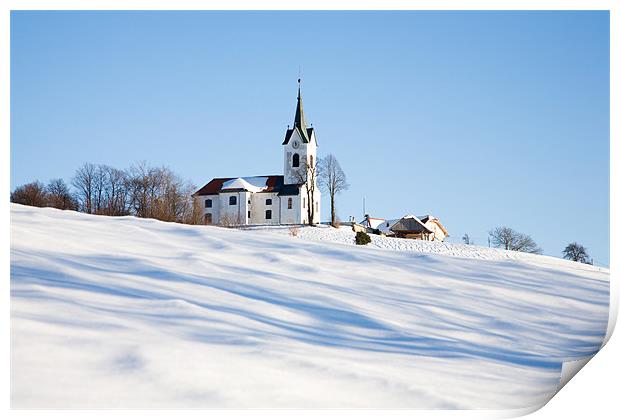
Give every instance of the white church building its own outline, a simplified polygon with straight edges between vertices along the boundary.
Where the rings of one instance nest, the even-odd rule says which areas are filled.
[[[308,224],[312,217],[312,223],[320,222],[320,192],[316,181],[317,144],[314,128],[307,127],[302,102],[300,86],[298,87],[297,104],[293,127],[287,129],[282,146],[284,175],[270,175],[229,178],[214,178],[192,195],[198,201],[203,223],[229,226],[244,225]]]

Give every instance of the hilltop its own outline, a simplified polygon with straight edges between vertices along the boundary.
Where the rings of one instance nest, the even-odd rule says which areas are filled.
[[[295,238],[285,229],[236,230],[209,226],[192,226],[131,217],[109,217],[11,204],[11,399],[13,408],[66,407],[305,407],[522,408],[543,405],[556,391],[564,361],[587,357],[598,351],[606,331],[609,297],[609,270],[548,257],[459,245],[378,240],[365,248],[347,243],[350,232],[326,227],[301,229]]]

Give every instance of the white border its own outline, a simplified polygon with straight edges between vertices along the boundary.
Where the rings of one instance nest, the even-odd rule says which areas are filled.
[[[0,133],[2,140],[0,158],[1,175],[4,200],[0,200],[0,212],[5,222],[2,226],[2,252],[0,257],[4,290],[2,296],[5,313],[2,324],[6,340],[1,350],[7,367],[2,384],[3,408],[9,409],[10,375],[9,342],[8,338],[9,324],[10,231],[8,198],[10,187],[10,53],[10,10],[194,10],[346,10],[350,9],[367,10],[610,10],[611,29],[610,60],[610,113],[611,117],[610,136],[610,215],[611,240],[610,245],[611,291],[610,320],[606,340],[611,336],[618,312],[618,280],[614,268],[618,259],[619,240],[617,216],[620,212],[618,203],[620,190],[618,163],[620,152],[618,121],[620,115],[618,81],[620,74],[618,41],[618,2],[602,0],[578,1],[528,0],[514,1],[409,1],[385,0],[380,2],[320,0],[299,2],[281,1],[232,1],[224,2],[181,0],[174,1],[156,0],[110,0],[106,1],[52,0],[10,0],[2,3],[3,12],[0,23],[0,73],[3,99],[0,103]],[[543,409],[529,416],[541,418],[581,418],[594,415],[598,418],[613,418],[617,415],[616,392],[620,371],[618,339],[613,339],[588,365],[577,381],[573,380]],[[235,410],[181,411],[177,410],[155,411],[8,411],[11,417],[45,417],[74,418],[93,417],[139,418],[191,416],[210,417],[286,418],[345,417],[409,418],[413,415],[425,417],[493,418],[519,415],[538,409],[534,406],[531,410],[507,411],[461,412],[412,410],[398,411],[382,410],[366,411],[354,410],[314,411],[280,410],[243,411]]]

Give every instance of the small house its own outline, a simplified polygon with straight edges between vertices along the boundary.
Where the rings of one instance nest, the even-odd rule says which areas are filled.
[[[448,232],[438,219],[431,215],[427,215],[419,217],[411,215],[406,215],[400,219],[386,220],[379,224],[374,230],[384,234],[390,236],[431,241],[438,241],[442,242],[449,236]]]

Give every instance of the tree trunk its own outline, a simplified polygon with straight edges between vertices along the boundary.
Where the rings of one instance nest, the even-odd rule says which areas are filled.
[[[313,224],[313,215],[312,208],[313,204],[312,201],[311,192],[309,188],[306,188],[307,196],[307,203],[308,223],[311,227]]]
[[[331,220],[331,225],[334,226],[336,217],[335,210],[335,194],[331,193],[333,194],[330,194],[330,200]]]

